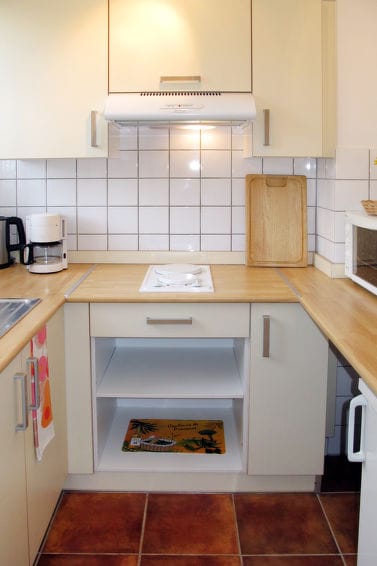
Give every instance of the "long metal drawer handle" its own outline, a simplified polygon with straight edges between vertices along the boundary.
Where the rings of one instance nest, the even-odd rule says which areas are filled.
[[[270,144],[270,110],[268,109],[263,109],[264,121],[264,141],[263,145],[265,146],[269,146]]]
[[[192,325],[193,321],[192,317],[182,318],[156,318],[146,317],[146,323],[150,325]]]
[[[263,349],[262,356],[267,358],[270,357],[270,316],[268,315],[264,315],[263,318]]]
[[[32,388],[32,392],[34,393],[33,398],[34,403],[31,404],[29,408],[31,410],[38,410],[40,406],[40,393],[39,380],[38,361],[35,357],[31,357],[26,360],[27,374],[28,378],[30,381]],[[33,367],[34,371],[31,371]]]
[[[28,418],[27,395],[27,382],[25,373],[16,373],[13,378],[15,384],[20,381],[21,387],[21,406],[22,422],[16,424],[15,429],[17,431],[25,431],[28,426]]]

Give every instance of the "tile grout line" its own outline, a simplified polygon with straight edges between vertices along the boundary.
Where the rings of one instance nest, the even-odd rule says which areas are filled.
[[[240,560],[240,565],[242,566],[243,562],[240,539],[239,534],[238,523],[236,509],[234,497],[235,493],[231,493],[231,495],[233,511],[234,522],[236,534],[237,539],[238,553]]]
[[[329,518],[326,512],[323,504],[320,498],[321,493],[317,494],[316,495],[317,499],[321,508],[327,523],[330,531],[335,543],[342,561],[345,566],[346,566],[346,563],[342,552],[339,544],[338,543],[337,538],[335,535],[334,529],[333,529]]]
[[[149,493],[145,493],[145,503],[143,517],[141,529],[139,545],[138,554],[137,566],[140,566],[141,562],[142,553],[142,549],[144,540],[145,528],[147,514],[149,499]]]

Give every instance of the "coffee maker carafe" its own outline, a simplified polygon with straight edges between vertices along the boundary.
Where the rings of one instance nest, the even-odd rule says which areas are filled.
[[[24,247],[22,257],[22,261],[31,273],[51,273],[60,271],[67,268],[67,251],[66,228],[66,222],[65,218],[57,214],[43,213],[41,214],[34,214],[26,217],[26,233],[28,242]]]
[[[2,269],[11,266],[15,261],[11,254],[12,251],[21,251],[26,244],[25,233],[23,223],[21,218],[12,216],[13,217],[8,217],[0,216],[0,269]],[[14,226],[17,234],[17,242],[12,244],[12,226]]]

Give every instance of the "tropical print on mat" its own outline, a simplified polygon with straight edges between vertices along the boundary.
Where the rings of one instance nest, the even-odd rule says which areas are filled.
[[[166,452],[185,453],[208,454],[225,454],[224,424],[222,420],[183,420],[161,419],[133,419],[130,420],[122,448],[123,451],[132,452],[139,452],[143,451],[152,452]]]

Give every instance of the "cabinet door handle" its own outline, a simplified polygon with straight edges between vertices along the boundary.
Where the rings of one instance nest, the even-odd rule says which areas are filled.
[[[270,144],[270,110],[268,109],[263,109],[264,123],[264,141],[263,145],[265,146],[269,146]]]
[[[199,75],[173,75],[169,76],[160,76],[160,83],[166,83],[164,82],[171,83],[173,82],[178,83],[187,83],[191,82],[200,83],[201,81],[201,76]]]
[[[30,410],[38,410],[40,406],[40,393],[39,380],[38,361],[35,357],[31,357],[27,359],[26,363],[28,380],[30,380],[32,393],[32,403],[29,407]]]
[[[263,345],[262,356],[267,358],[270,357],[270,316],[268,315],[264,315],[263,318]]]
[[[364,443],[365,408],[367,403],[366,398],[362,395],[352,398],[349,409],[348,426],[347,451],[347,456],[349,461],[354,462],[363,462],[365,459],[365,455],[363,443]],[[360,448],[358,452],[354,452],[355,415],[357,406],[362,408],[361,434],[360,437]]]
[[[192,325],[193,321],[192,317],[182,318],[156,318],[146,317],[146,323],[150,325]]]
[[[13,378],[15,384],[20,383],[21,391],[21,408],[22,422],[16,424],[15,429],[17,431],[25,431],[28,426],[28,418],[27,395],[27,381],[25,373],[16,373]]]
[[[90,141],[91,147],[98,147],[97,136],[97,111],[91,111],[90,114]]]

